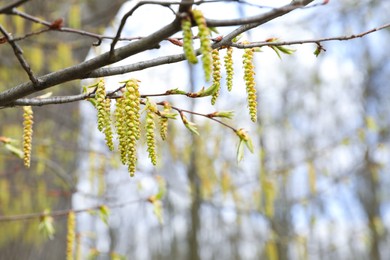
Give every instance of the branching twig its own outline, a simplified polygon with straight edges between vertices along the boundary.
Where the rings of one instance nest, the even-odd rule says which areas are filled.
[[[23,52],[21,48],[15,43],[11,35],[0,25],[0,30],[6,39],[13,49],[14,53],[18,60],[21,65],[26,72],[33,85],[33,88],[35,88],[39,86],[39,82],[38,80],[33,73],[28,63],[23,56]]]
[[[155,47],[163,40],[167,39],[172,35],[180,30],[179,18],[177,17],[172,23],[149,35],[137,41],[130,43],[123,47],[114,49],[89,60],[78,64],[37,78],[40,84],[38,88],[31,82],[23,83],[0,93],[0,106],[5,106],[20,98],[24,97],[28,95],[75,79],[92,78],[106,76],[116,75],[180,61],[185,59],[184,54],[173,55],[154,59],[133,64],[114,68],[104,68],[105,66],[122,60],[128,57]],[[213,48],[220,48],[226,46],[230,46],[233,38],[240,34],[285,14],[295,9],[302,8],[314,1],[312,0],[303,0],[294,2],[283,7],[274,9],[266,13],[253,17],[241,19],[215,20],[207,20],[208,26],[227,26],[240,24],[244,24],[224,37],[222,40],[213,44]],[[163,6],[180,3],[166,2],[148,1],[144,1],[137,4],[138,8],[140,3],[152,3],[163,5]],[[45,26],[52,26],[48,22],[40,20]],[[95,37],[100,40],[102,35],[90,35]],[[210,1],[194,1],[194,3],[205,3]],[[137,8],[135,7],[127,14],[131,14]],[[122,19],[123,25],[126,19]],[[116,37],[118,41],[121,37]],[[118,30],[119,36],[121,30]],[[16,13],[21,14],[18,10]],[[272,44],[277,45],[277,42]]]
[[[390,23],[383,25],[369,30],[358,34],[354,34],[346,36],[340,36],[324,38],[313,39],[303,40],[290,41],[272,42],[263,41],[261,42],[254,42],[246,44],[238,43],[232,43],[230,46],[242,49],[249,48],[267,46],[275,46],[296,45],[298,44],[317,43],[329,41],[344,41],[363,37],[374,32],[382,30],[390,27]]]

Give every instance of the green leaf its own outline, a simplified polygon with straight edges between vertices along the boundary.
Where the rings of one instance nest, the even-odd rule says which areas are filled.
[[[162,111],[160,111],[160,115],[165,118],[173,119],[177,119],[176,118],[178,114],[176,113],[169,113]]]
[[[293,54],[296,50],[284,47],[285,46],[276,46],[277,49],[282,52],[288,55],[289,55]]]
[[[317,58],[319,55],[322,51],[323,50],[319,47],[317,47],[313,53]]]
[[[163,224],[163,213],[162,202],[160,200],[156,200],[154,201],[153,202],[153,212],[157,218],[160,224]]]
[[[99,207],[99,216],[102,221],[107,225],[108,225],[108,220],[109,214],[110,212],[108,207],[104,205],[103,205]]]
[[[187,122],[186,124],[185,122],[185,127],[189,130],[194,134],[199,135],[199,132],[197,131],[196,124],[192,122]]]
[[[211,33],[212,32],[213,32],[217,34],[219,33],[216,27],[208,27],[210,31],[210,35]]]
[[[49,215],[44,215],[40,218],[40,222],[38,226],[40,232],[45,236],[51,240],[54,238],[55,230],[53,223],[54,223],[53,217]],[[48,209],[47,208],[44,212],[44,214],[50,214],[50,210]]]
[[[22,159],[24,155],[23,151],[20,149],[9,143],[7,143],[6,145],[5,143],[5,148],[13,154],[17,156],[18,158]]]
[[[242,37],[241,33],[240,35],[238,35],[232,39],[232,41],[233,43],[237,43]]]
[[[275,47],[277,46],[269,46],[272,48],[279,58],[280,59],[282,59],[280,54],[278,48]]]
[[[237,152],[237,162],[239,162],[243,159],[243,155],[244,143],[245,145],[252,154],[254,151],[253,144],[251,139],[246,131],[242,128],[238,130],[237,129],[236,133],[240,140]]]
[[[237,162],[243,161],[242,160],[244,156],[244,144],[243,146],[244,140],[241,139],[238,146],[237,153]]]
[[[172,89],[165,92],[168,94],[172,94],[185,95],[188,93],[182,90],[179,90],[177,87],[176,89]]]
[[[249,137],[249,135],[247,140],[244,140],[244,142],[246,146],[251,153],[254,153],[254,150],[252,141]]]
[[[198,93],[197,91],[196,96],[198,97],[204,97],[212,95],[217,91],[218,91],[218,86],[217,84],[213,84],[205,90],[204,86]]]
[[[188,120],[185,115],[181,114],[182,121],[186,128],[192,132],[194,134],[199,135],[199,132],[197,131],[196,124],[192,122],[188,121]]]
[[[218,117],[232,119],[234,116],[234,111],[220,111],[216,112],[210,115],[212,115],[212,117]]]

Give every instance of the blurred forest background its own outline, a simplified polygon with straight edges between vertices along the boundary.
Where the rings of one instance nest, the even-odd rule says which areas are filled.
[[[83,259],[268,259],[388,259],[390,255],[390,192],[390,124],[390,56],[387,44],[390,40],[390,30],[386,29],[358,39],[322,44],[327,51],[315,57],[315,45],[296,45],[294,54],[280,59],[267,47],[255,56],[258,93],[258,124],[251,124],[247,115],[245,97],[222,92],[216,109],[236,111],[236,115],[230,124],[248,129],[255,145],[255,154],[246,154],[242,163],[235,163],[237,138],[227,129],[210,121],[190,118],[198,124],[200,136],[192,136],[179,122],[170,126],[167,141],[159,143],[159,165],[155,169],[142,159],[147,153],[140,151],[138,172],[134,178],[129,177],[126,169],[119,166],[117,156],[107,152],[101,134],[90,130],[96,128],[96,113],[88,102],[33,107],[35,116],[31,169],[25,170],[22,162],[0,143],[0,259],[64,259],[66,248],[66,214],[53,215],[55,234],[51,240],[39,232],[39,218],[19,219],[3,221],[1,217],[38,212],[93,208],[106,205],[110,212],[106,224],[99,210],[77,212],[77,250]],[[389,23],[390,2],[377,0],[353,1],[330,1],[329,5],[296,11],[253,30],[244,37],[256,41],[278,36],[285,41],[355,34]],[[22,6],[21,10],[49,21],[64,16],[67,26],[93,32],[112,35],[120,19],[117,15],[125,1],[50,1],[36,0]],[[84,60],[108,47],[91,48],[94,39],[66,33],[50,32],[19,42],[34,70],[41,75]],[[156,93],[177,87],[191,91],[202,86],[199,67],[189,67],[185,61],[129,75],[142,81],[140,92]],[[3,43],[0,47],[0,91],[28,80],[9,46]],[[22,108],[0,109],[0,136],[22,140]],[[16,17],[0,15],[0,23],[16,37],[33,30],[35,25]],[[144,6],[139,11],[138,16],[161,25],[159,18],[171,15],[168,9]],[[157,206],[147,201],[163,186],[167,187],[163,202],[162,225],[153,212]],[[78,94],[84,82],[76,82],[50,89],[55,95]],[[243,16],[268,10],[246,5],[228,4],[227,10]],[[197,100],[182,99],[177,101],[184,108],[213,112],[213,108]],[[126,32],[131,36],[146,35],[146,24],[141,20],[137,26],[135,17]],[[201,5],[207,18],[223,16],[217,10],[226,6]],[[242,86],[242,73],[235,74],[235,90]],[[115,88],[119,78],[106,80]],[[142,85],[160,87],[160,89],[142,89]],[[237,55],[236,66],[240,68],[240,59]],[[157,49],[148,55],[156,55]],[[1,6],[9,1],[0,1]]]

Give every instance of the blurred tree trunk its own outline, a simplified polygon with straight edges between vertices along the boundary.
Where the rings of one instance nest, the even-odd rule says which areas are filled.
[[[191,190],[190,219],[190,226],[188,230],[188,235],[187,237],[189,254],[188,257],[189,260],[200,260],[199,251],[199,241],[198,234],[200,227],[200,206],[201,202],[200,181],[198,175],[198,166],[199,146],[199,139],[196,135],[191,135],[191,140],[190,163],[187,170],[188,181]],[[189,67],[190,78],[191,84],[191,92],[195,92],[195,81],[194,70],[190,65]],[[194,111],[195,104],[194,99],[190,99],[191,105],[190,111]],[[195,119],[191,113],[190,121],[193,121]]]

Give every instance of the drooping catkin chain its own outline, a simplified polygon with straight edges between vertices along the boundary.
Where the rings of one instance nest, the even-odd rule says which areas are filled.
[[[253,62],[253,58],[254,50],[252,49],[245,49],[244,51],[243,58],[244,78],[246,86],[247,97],[250,117],[253,122],[256,122],[257,118],[257,102],[255,77],[253,76],[255,75]]]
[[[166,117],[161,116],[159,121],[160,129],[160,135],[162,139],[162,140],[166,140],[167,136],[168,128],[168,118]],[[170,112],[171,108],[170,104],[168,102],[164,102],[164,106],[163,113],[168,114]]]
[[[118,149],[120,153],[120,158],[123,165],[127,164],[127,153],[126,144],[127,138],[126,131],[126,127],[124,123],[125,121],[124,117],[125,113],[125,101],[124,96],[120,98],[116,99],[116,106],[114,114],[115,120],[115,126],[117,135],[119,140]]]
[[[106,95],[105,87],[104,85],[104,81],[100,80],[97,84],[95,95],[96,103],[97,114],[98,128],[99,131],[102,132],[106,124],[106,115],[104,102]]]
[[[105,139],[107,145],[110,151],[113,151],[114,149],[113,136],[113,132],[111,124],[111,99],[109,98],[105,98],[104,104],[106,116],[106,125],[104,129]]]
[[[32,142],[32,138],[33,128],[32,130],[33,122],[33,112],[31,106],[23,106],[23,155],[23,159],[25,167],[28,168],[30,167],[31,157]]]
[[[105,136],[106,143],[108,147],[111,151],[114,150],[113,140],[113,136],[111,124],[111,108],[110,103],[111,105],[110,99],[106,97],[106,93],[104,81],[102,80],[98,82],[95,94],[96,106],[97,110],[98,130],[106,135]]]
[[[124,129],[125,137],[125,148],[128,153],[125,154],[127,158],[125,159],[128,165],[128,170],[131,176],[134,176],[136,168],[137,159],[136,146],[137,141],[140,137],[140,95],[139,91],[138,80],[134,79],[130,79],[126,83],[125,91],[123,95],[125,104],[123,114],[124,121],[125,131]]]
[[[188,17],[184,17],[181,21],[181,25],[183,33],[183,47],[184,53],[188,61],[193,64],[196,64],[198,61],[193,45],[193,36],[192,31],[191,29],[192,25],[190,17],[186,16]]]
[[[224,64],[226,72],[226,82],[228,91],[230,91],[232,90],[233,82],[233,76],[234,72],[233,67],[233,49],[232,47],[228,47],[224,59]]]
[[[146,116],[146,121],[145,126],[146,134],[147,150],[149,154],[149,157],[153,165],[156,165],[157,161],[156,151],[155,134],[154,129],[155,131],[155,120],[154,122],[155,113],[150,109],[148,109]]]
[[[74,258],[74,249],[75,235],[76,221],[76,217],[74,211],[70,211],[68,214],[67,225],[67,239],[66,260],[73,260]]]
[[[221,65],[220,61],[219,52],[217,49],[213,49],[215,50],[212,50],[213,70],[213,80],[212,84],[214,85],[213,87],[215,90],[212,95],[211,104],[214,105],[219,95],[220,90],[221,70]]]
[[[194,20],[198,27],[199,32],[200,44],[201,44],[200,49],[202,54],[202,58],[203,68],[205,76],[205,80],[208,81],[210,80],[212,68],[212,60],[211,53],[212,49],[211,47],[211,43],[209,39],[210,32],[205,19],[202,12],[199,10],[193,10],[192,12]]]

